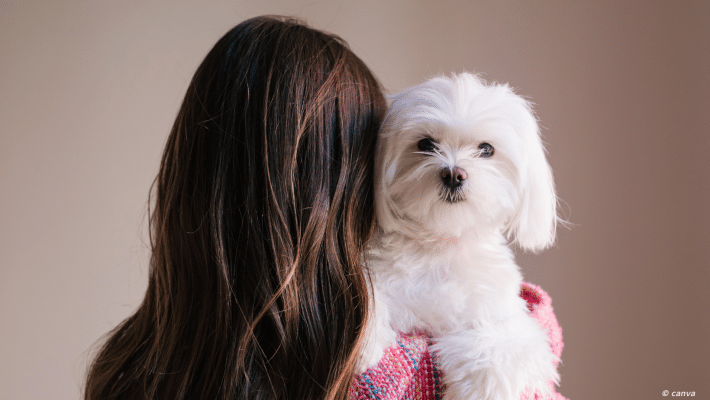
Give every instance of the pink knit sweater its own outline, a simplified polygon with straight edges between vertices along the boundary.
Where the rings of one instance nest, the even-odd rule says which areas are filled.
[[[400,334],[397,339],[397,343],[386,349],[384,355],[377,365],[356,376],[351,387],[350,400],[376,399],[381,400],[440,400],[445,390],[435,353],[430,350],[431,340],[423,334]],[[538,286],[527,283],[522,284],[520,296],[527,301],[531,315],[547,332],[552,350],[557,357],[561,356],[563,346],[562,331],[554,314],[549,295]],[[555,391],[554,384],[551,380],[548,385],[550,397],[536,392],[533,397],[526,393],[521,394],[521,399],[548,400],[567,400],[563,396]]]

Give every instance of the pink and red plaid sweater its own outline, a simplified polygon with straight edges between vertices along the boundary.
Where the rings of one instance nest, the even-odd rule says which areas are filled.
[[[442,378],[442,374],[438,367],[436,356],[430,349],[431,340],[423,334],[400,334],[397,339],[397,343],[386,349],[384,355],[377,365],[356,376],[351,387],[350,400],[440,400],[445,390]],[[557,357],[561,356],[563,346],[562,331],[554,314],[549,295],[538,286],[527,283],[522,284],[520,296],[527,301],[531,315],[547,332],[552,350]],[[555,391],[554,384],[551,380],[548,385],[550,396],[544,397],[542,393],[534,393],[533,397],[526,393],[521,394],[521,399],[548,400],[567,400],[563,396]]]

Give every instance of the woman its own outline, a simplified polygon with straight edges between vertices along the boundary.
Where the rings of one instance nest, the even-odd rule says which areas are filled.
[[[110,332],[89,370],[84,399],[325,399],[346,398],[352,380],[367,317],[367,284],[359,258],[373,229],[373,170],[376,136],[386,105],[377,80],[341,39],[309,28],[293,20],[261,17],[242,22],[219,40],[195,73],[167,142],[154,188],[154,205],[150,214],[152,255],[146,297],[136,313]]]

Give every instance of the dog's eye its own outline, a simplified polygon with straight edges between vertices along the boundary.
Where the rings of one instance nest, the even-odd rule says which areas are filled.
[[[491,157],[494,153],[494,147],[488,143],[484,142],[477,147],[481,150],[480,151],[479,153],[480,157],[487,158]]]
[[[433,139],[426,137],[428,138],[421,139],[418,143],[418,149],[423,152],[428,152],[432,153],[434,152],[436,148],[436,144]]]

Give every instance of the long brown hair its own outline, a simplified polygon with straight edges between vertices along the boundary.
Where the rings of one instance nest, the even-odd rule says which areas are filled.
[[[341,39],[284,18],[258,17],[239,24],[218,41],[195,73],[167,142],[158,175],[151,190],[153,206],[150,214],[152,255],[147,293],[137,312],[108,334],[89,370],[85,391],[86,400],[131,399],[341,399],[347,397],[367,316],[367,282],[359,259],[374,227],[373,170],[376,136],[386,104],[377,80]]]

